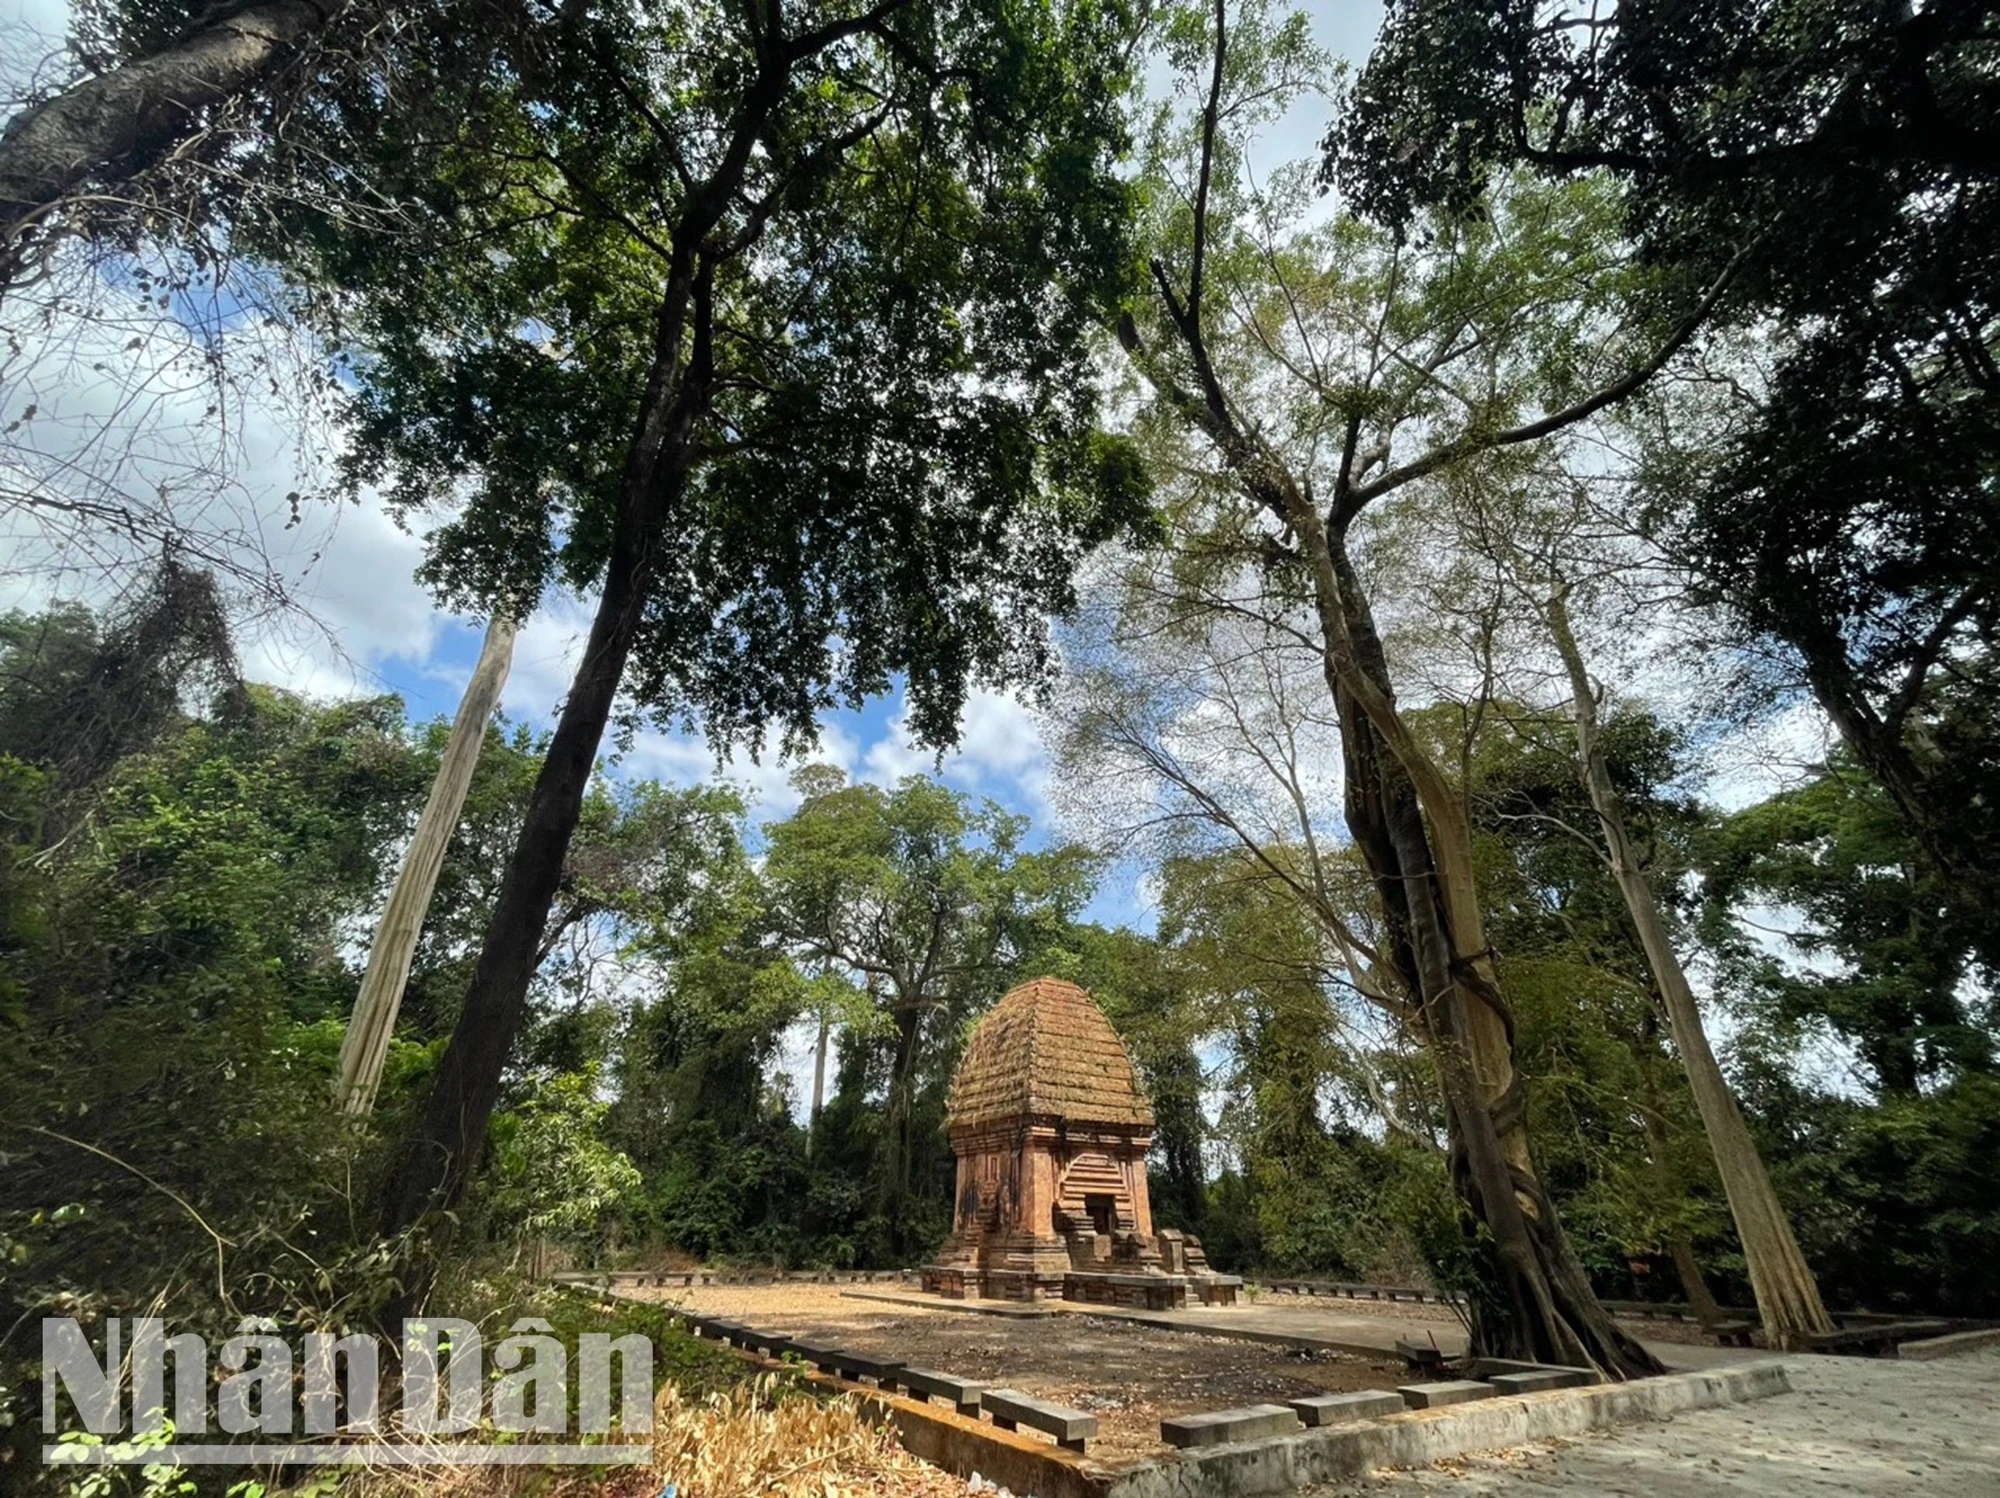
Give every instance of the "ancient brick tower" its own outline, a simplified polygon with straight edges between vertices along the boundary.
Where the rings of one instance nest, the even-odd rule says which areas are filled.
[[[950,1091],[947,1123],[958,1164],[953,1234],[923,1279],[927,1288],[950,1294],[1026,1300],[1063,1296],[1073,1272],[1162,1274],[1161,1248],[1152,1227],[1145,1162],[1155,1119],[1131,1060],[1109,1021],[1084,989],[1048,976],[1011,989],[977,1026]]]

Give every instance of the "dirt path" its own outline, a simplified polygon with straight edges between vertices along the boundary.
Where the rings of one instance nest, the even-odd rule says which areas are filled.
[[[1454,1498],[1889,1498],[1934,1494],[1946,1498],[2000,1498],[2000,1351],[1916,1363],[1824,1357],[1788,1358],[1794,1393],[1748,1404],[1687,1414],[1667,1423],[1642,1425],[1574,1442],[1536,1446],[1406,1473],[1381,1474],[1362,1482],[1308,1490],[1318,1498],[1415,1498],[1424,1493],[1449,1493]]]

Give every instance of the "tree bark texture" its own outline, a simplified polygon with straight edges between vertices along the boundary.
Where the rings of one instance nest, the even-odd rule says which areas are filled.
[[[481,653],[453,723],[443,758],[371,945],[368,965],[342,1045],[337,1095],[344,1113],[363,1119],[371,1112],[424,920],[483,745],[485,733],[510,668],[516,624],[497,614],[488,626]]]
[[[246,5],[197,26],[155,52],[78,83],[17,115],[0,135],[0,289],[13,279],[25,254],[25,238],[55,207],[92,185],[114,191],[197,129],[204,113],[243,93],[290,56],[300,41],[324,27],[340,0],[270,0]]]
[[[1760,1155],[1705,1034],[1695,996],[1673,946],[1656,897],[1634,851],[1601,745],[1595,696],[1559,590],[1544,613],[1571,683],[1580,772],[1596,814],[1613,873],[1659,990],[1671,1032],[1711,1146],[1740,1239],[1766,1337],[1777,1348],[1799,1347],[1805,1335],[1835,1330]]]
[[[1310,503],[1299,503],[1290,519],[1312,572],[1327,683],[1341,722],[1349,825],[1375,879],[1391,933],[1389,959],[1417,1003],[1445,1092],[1453,1185],[1490,1237],[1495,1283],[1472,1306],[1474,1350],[1489,1356],[1592,1367],[1618,1379],[1658,1372],[1662,1366],[1603,1309],[1569,1243],[1534,1163],[1515,1058],[1514,1030],[1477,899],[1469,815],[1463,801],[1400,718],[1383,647],[1364,593],[1347,557],[1344,532],[1329,530]]]

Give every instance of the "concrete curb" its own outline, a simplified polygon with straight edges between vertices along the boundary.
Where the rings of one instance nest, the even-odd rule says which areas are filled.
[[[1183,1453],[1112,1477],[1100,1498],[1212,1498],[1288,1492],[1302,1486],[1359,1476],[1373,1468],[1418,1466],[1470,1452],[1498,1450],[1548,1438],[1569,1436],[1789,1392],[1786,1365],[1772,1361],[1579,1389],[1490,1399],[1441,1410],[1421,1411],[1208,1452]]]
[[[1760,1362],[1616,1384],[1489,1399],[1449,1408],[1419,1411],[1268,1439],[1107,1464],[907,1398],[819,1374],[811,1381],[856,1396],[865,1408],[894,1425],[906,1450],[926,1461],[963,1477],[976,1473],[1016,1493],[1051,1498],[1231,1498],[1292,1492],[1303,1485],[1359,1476],[1374,1468],[1421,1466],[1445,1458],[1587,1433],[1790,1392],[1787,1368],[1781,1361]]]
[[[1930,1360],[2000,1346],[2000,1327],[1967,1331],[1901,1343],[1897,1350],[1898,1359]]]

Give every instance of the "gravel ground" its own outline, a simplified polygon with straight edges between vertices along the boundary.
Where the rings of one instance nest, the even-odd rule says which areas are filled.
[[[1410,1379],[1402,1363],[1155,1329],[1138,1323],[1071,1312],[1044,1318],[1009,1317],[900,1306],[843,1296],[836,1287],[790,1286],[723,1286],[637,1292],[707,1314],[740,1318],[758,1329],[824,1336],[842,1346],[1003,1386],[1098,1414],[1102,1434],[1091,1454],[1109,1459],[1162,1453],[1158,1422],[1178,1415],[1357,1389],[1391,1388]]]
[[[2000,1493],[2000,1350],[1925,1362],[1816,1357],[1788,1358],[1794,1393],[1629,1428],[1573,1442],[1550,1443],[1410,1472],[1382,1473],[1362,1482],[1306,1490],[1320,1498],[1368,1493],[1373,1498],[1415,1498],[1423,1492],[1450,1493],[1455,1498],[1839,1498],[1898,1498],[1907,1494],[1937,1494],[1955,1498],[1996,1498]]]

